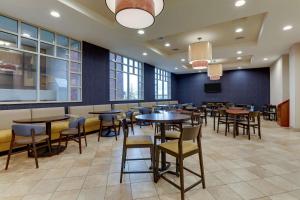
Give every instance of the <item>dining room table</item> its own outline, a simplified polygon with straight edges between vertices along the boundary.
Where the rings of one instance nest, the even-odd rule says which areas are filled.
[[[52,122],[64,121],[69,119],[71,117],[67,115],[61,115],[59,116],[41,117],[30,118],[26,119],[13,120],[14,123],[25,124],[39,124],[44,123],[46,126],[46,134],[49,136],[50,142],[52,138],[51,130]],[[39,148],[37,151],[38,156],[41,157],[46,157],[54,155],[61,153],[65,149],[64,147],[58,148],[58,145],[52,145],[51,141],[50,143],[50,147],[51,151],[50,153],[48,147],[43,148]],[[34,155],[29,155],[32,156]]]
[[[163,112],[161,113],[155,113],[139,115],[136,116],[136,120],[143,122],[154,123],[158,123],[160,127],[161,137],[161,143],[167,142],[166,141],[165,135],[166,133],[166,124],[181,124],[184,122],[189,120],[191,116],[187,115],[181,114],[174,112]],[[167,171],[170,165],[166,160],[166,153],[162,152],[161,155],[161,167],[160,171]]]
[[[234,139],[237,135],[238,133],[238,122],[237,122],[239,118],[249,114],[250,112],[249,110],[243,109],[226,109],[227,118],[228,116],[232,116],[234,121],[233,135]]]

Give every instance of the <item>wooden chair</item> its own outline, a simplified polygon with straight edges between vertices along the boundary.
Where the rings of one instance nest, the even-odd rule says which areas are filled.
[[[37,150],[37,143],[44,142],[42,141],[47,141],[47,145],[50,153],[51,151],[49,136],[45,134],[45,128],[44,126],[28,124],[15,124],[13,125],[12,126],[12,137],[8,154],[7,159],[5,170],[9,169],[8,168],[9,163],[11,155],[13,154],[12,151],[15,146],[22,146],[27,145],[28,155],[32,152],[35,158],[36,169],[37,168],[39,168]]]
[[[81,117],[77,118],[71,118],[71,120],[69,122],[69,128],[67,129],[65,129],[60,132],[59,143],[59,149],[61,148],[61,144],[62,140],[65,140],[65,147],[67,147],[69,141],[71,140],[77,142],[79,145],[79,151],[80,155],[82,153],[81,138],[83,137],[85,140],[85,144],[87,147],[87,142],[85,130],[85,119],[84,117]]]
[[[104,130],[108,130],[110,132],[113,128],[113,130],[115,134],[115,138],[117,142],[117,135],[119,134],[121,125],[121,121],[119,121],[117,115],[115,114],[101,114],[99,115],[100,125],[98,137],[98,143],[100,140],[101,135],[103,131]],[[117,122],[119,123],[118,126],[118,132],[117,129]]]
[[[123,150],[122,157],[121,166],[120,183],[122,183],[123,174],[127,174],[144,173],[153,173],[154,159],[154,147],[151,136],[129,136],[128,132],[128,125],[126,119],[123,119],[122,122],[123,131],[124,135],[123,146]],[[152,166],[152,170],[142,171],[124,171],[126,161],[134,161],[136,160],[151,160]],[[150,158],[141,158],[127,159],[127,149],[129,149],[130,148],[149,148],[150,150]]]
[[[218,109],[217,118],[217,133],[219,133],[219,128],[221,124],[225,125],[225,134],[227,137],[227,132],[231,131],[230,130],[230,125],[233,125],[234,123],[234,122],[231,117],[229,117],[224,109],[220,109],[219,111]]]
[[[152,109],[144,107],[144,108],[139,109],[139,113],[143,115],[144,114],[151,114],[152,113]],[[149,125],[153,126],[152,123],[144,122],[139,121],[138,124],[140,127],[141,128],[143,126],[149,126]]]
[[[134,114],[133,116],[134,112],[132,111],[127,111],[126,113],[125,111],[126,119],[125,117],[127,124],[130,124],[131,126],[131,130],[134,136]]]
[[[248,136],[249,141],[250,139],[250,129],[253,128],[253,132],[255,135],[255,129],[258,129],[258,135],[261,140],[261,123],[260,112],[258,111],[254,112],[250,112],[246,117],[246,120],[239,122],[238,123],[238,127],[239,127],[243,128],[243,132],[244,134],[246,129]]]
[[[202,187],[205,188],[205,181],[204,172],[203,159],[201,141],[201,125],[197,126],[191,127],[184,127],[183,129],[181,125],[181,131],[179,140],[163,143],[156,147],[155,164],[155,182],[157,182],[159,177],[163,178],[165,180],[181,191],[181,199],[184,200],[184,194],[202,182]],[[178,160],[179,164],[179,169],[180,185],[175,183],[162,174],[159,174],[159,156],[161,151],[173,156]],[[183,163],[184,159],[195,154],[198,154],[199,158],[200,170],[201,174],[199,174],[185,167],[184,167]],[[201,179],[188,187],[185,189],[184,183],[184,170],[186,170],[194,175],[198,176]],[[191,142],[196,138],[197,143]]]

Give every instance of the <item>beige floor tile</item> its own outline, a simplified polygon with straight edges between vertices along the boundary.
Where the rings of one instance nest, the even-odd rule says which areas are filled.
[[[227,170],[224,170],[216,172],[213,174],[224,183],[227,184],[231,183],[240,182],[242,181],[242,179],[232,173],[231,171]]]
[[[30,193],[35,194],[44,194],[51,193],[55,192],[58,187],[60,184],[62,180],[63,179],[45,179],[47,180],[42,180],[31,189]]]
[[[74,167],[70,169],[66,176],[67,177],[82,176],[88,175],[87,174],[89,170],[89,167]]]
[[[270,197],[271,199],[272,200],[299,200],[299,198],[294,197],[288,194],[288,193],[285,193],[276,195]]]
[[[121,184],[123,185],[107,186],[107,188],[105,198],[105,200],[132,200],[132,195],[131,188],[130,184]]]
[[[49,193],[47,194],[33,194],[27,195],[22,198],[22,200],[49,200],[51,198],[52,194],[53,193]]]
[[[219,186],[213,187],[207,189],[212,196],[217,200],[241,200],[243,199],[228,186],[226,185],[223,186]]]
[[[264,179],[267,181],[282,189],[287,192],[287,191],[291,191],[300,188],[291,182],[279,176],[273,176],[275,177],[271,177]]]
[[[103,200],[105,199],[106,187],[107,186],[102,186],[104,187],[97,187],[86,189],[82,189],[80,193],[79,192],[78,200]]]
[[[63,180],[61,182],[57,189],[57,191],[74,190],[76,190],[81,189],[86,177],[82,177],[84,176],[80,177],[73,177],[61,179]]]
[[[265,195],[250,185],[245,182],[241,182],[239,183],[229,184],[229,187],[238,194],[244,199],[247,200],[260,198],[265,196]]]
[[[152,182],[142,182],[138,183],[132,183],[131,185],[132,195],[133,199],[143,198],[157,196],[157,194],[154,183]]]
[[[60,191],[56,192],[52,195],[51,200],[77,200],[80,190],[70,190],[68,191]]]
[[[204,190],[199,189],[201,190],[194,190],[190,191],[185,194],[188,200],[198,200],[200,198],[204,200],[214,200],[213,196],[207,191],[209,190],[202,189]]]
[[[83,185],[83,187],[84,189],[97,187],[106,186],[108,178],[108,175],[104,175],[100,174],[100,175],[87,176]]]
[[[283,193],[284,191],[284,190],[278,187],[270,182],[267,181],[263,179],[260,179],[256,180],[248,181],[247,183],[261,192],[266,195],[269,196],[276,194]]]

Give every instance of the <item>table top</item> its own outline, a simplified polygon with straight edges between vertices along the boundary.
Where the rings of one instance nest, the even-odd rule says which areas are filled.
[[[48,123],[57,121],[61,121],[66,120],[70,118],[71,117],[66,115],[62,115],[60,116],[44,117],[40,117],[28,119],[13,120],[14,123],[25,123],[23,124],[30,123]]]
[[[226,112],[227,114],[236,115],[245,115],[250,113],[251,112],[247,110],[233,109],[227,109]]]
[[[169,107],[169,105],[156,105],[153,107]]]
[[[142,106],[135,106],[137,107],[132,107],[129,109],[135,110],[139,110],[144,108],[151,109],[152,109],[152,107]]]
[[[123,110],[111,110],[109,111],[94,111],[88,113],[90,114],[118,114],[124,112]]]
[[[177,122],[181,122],[186,121],[190,119],[190,117],[189,115],[185,115],[171,112],[165,112],[163,113],[154,113],[150,114],[138,115],[136,117],[137,120],[149,122],[157,122],[168,123],[173,122],[173,123]]]

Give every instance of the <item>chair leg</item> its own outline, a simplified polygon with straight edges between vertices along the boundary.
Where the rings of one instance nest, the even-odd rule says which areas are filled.
[[[261,138],[261,129],[259,125],[258,127],[258,133],[260,140]]]
[[[218,118],[217,129],[217,133],[219,133],[219,123],[220,125],[219,120]]]
[[[133,135],[134,135],[134,125],[132,120],[131,122],[131,127]]]
[[[204,169],[203,160],[202,149],[200,149],[198,154],[199,156],[200,171],[201,172],[202,184],[203,189],[207,188],[206,187],[205,180]]]
[[[10,147],[8,154],[7,159],[5,170],[9,169],[8,168],[9,163],[12,151],[14,142],[14,135],[11,140]]]
[[[98,137],[98,141],[99,143],[100,139],[103,129],[103,127],[100,121],[100,125]]]
[[[33,147],[33,151],[35,159],[36,167],[37,168],[39,168],[37,155],[36,146],[36,145],[34,141],[32,145]]]
[[[117,142],[117,134],[118,136],[117,130],[115,124],[113,127],[115,134],[115,138]]]
[[[181,196],[181,200],[184,200],[185,199],[184,190],[184,175],[183,162],[183,158],[181,157],[179,158],[179,162],[180,178],[180,186]]]
[[[60,152],[61,148],[62,134],[60,134],[58,146],[58,152]]]
[[[66,139],[65,143],[65,147],[67,147],[69,139],[69,136],[66,136],[65,139]]]
[[[50,138],[48,138],[47,141],[48,146],[48,150],[51,154],[52,153],[51,144]]]
[[[84,133],[85,144],[87,148],[87,143],[86,134],[84,130],[83,135]]]
[[[81,140],[81,134],[79,134],[78,142],[79,144],[79,151],[81,155],[82,153]]]
[[[250,141],[250,126],[248,126],[247,129],[248,138]]]
[[[159,176],[159,162],[160,154],[160,150],[157,146],[155,152],[155,160],[154,175],[154,182],[157,183]]]
[[[123,147],[122,157],[121,168],[120,179],[120,183],[122,183],[123,175],[124,170],[126,161],[126,151],[127,151],[126,147]]]

